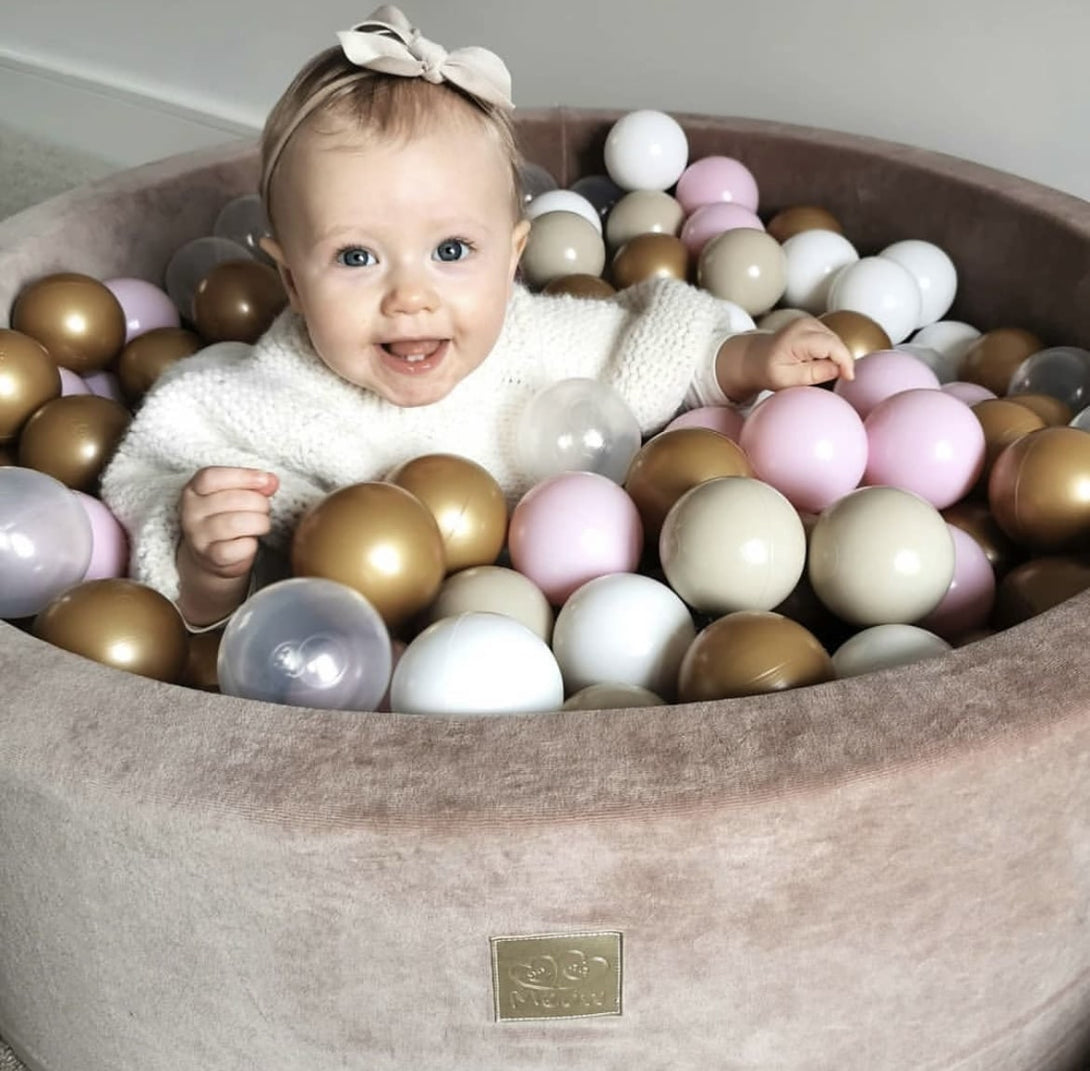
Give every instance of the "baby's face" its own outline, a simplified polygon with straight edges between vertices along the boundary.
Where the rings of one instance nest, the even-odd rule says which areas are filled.
[[[294,308],[304,317],[314,347],[326,365],[343,378],[375,392],[398,406],[418,406],[438,402],[487,358],[501,330],[518,261],[529,225],[514,218],[508,165],[493,138],[463,118],[454,117],[407,140],[382,141],[343,124],[317,132],[303,125],[282,160],[276,186],[277,243],[270,243]]]

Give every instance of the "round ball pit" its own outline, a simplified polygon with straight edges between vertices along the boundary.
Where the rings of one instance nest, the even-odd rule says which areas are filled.
[[[923,663],[765,697],[674,706],[490,718],[425,718],[291,709],[188,690],[108,670],[0,624],[0,1031],[31,1071],[390,1069],[609,1070],[636,1067],[767,1069],[1061,1071],[1087,1066],[1090,1040],[1090,672],[1090,594],[1074,598],[1016,627]],[[810,202],[830,208],[862,251],[913,236],[940,244],[958,265],[962,287],[950,316],[983,326],[1020,325],[1057,344],[1088,345],[1090,333],[1090,204],[980,166],[879,140],[756,121],[681,115],[694,158],[715,153],[741,158],[761,182],[761,211]],[[172,158],[64,195],[0,224],[0,310],[28,280],[57,269],[156,278],[180,243],[209,232],[218,208],[257,179],[252,145]],[[620,1014],[535,1021],[498,1021],[493,997],[492,937],[563,933],[562,951],[587,950],[586,933],[621,935]],[[519,115],[525,151],[564,183],[600,171],[604,139],[618,113],[551,110]],[[603,1011],[599,997],[559,985],[541,945],[514,946],[515,968],[497,968],[510,1007]],[[591,981],[599,965],[592,949],[582,962]]]

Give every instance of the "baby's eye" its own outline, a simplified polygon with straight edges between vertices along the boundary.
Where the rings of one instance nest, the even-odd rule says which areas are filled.
[[[464,259],[470,255],[472,248],[469,243],[461,239],[452,238],[443,241],[436,248],[434,254],[435,259],[445,262],[452,262]]]
[[[350,268],[365,267],[376,263],[376,258],[369,250],[359,247],[346,247],[337,252],[336,259],[339,264]]]

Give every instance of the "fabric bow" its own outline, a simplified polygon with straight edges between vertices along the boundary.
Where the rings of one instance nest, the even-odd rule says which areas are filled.
[[[513,108],[510,73],[501,58],[489,50],[473,46],[450,51],[422,36],[399,9],[391,5],[383,5],[373,12],[369,19],[338,35],[344,55],[355,65],[383,73],[406,77],[421,77],[432,83],[448,82],[482,102],[509,109]]]

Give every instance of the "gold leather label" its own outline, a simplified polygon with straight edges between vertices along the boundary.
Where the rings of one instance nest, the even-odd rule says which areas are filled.
[[[503,1021],[579,1018],[620,1015],[622,990],[622,933],[606,932],[491,937],[493,984],[496,1020]]]

